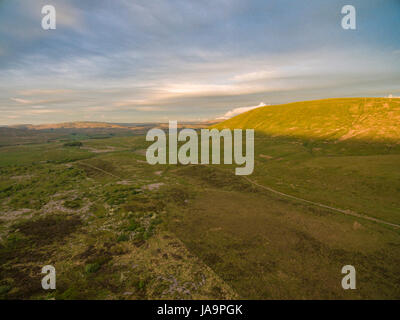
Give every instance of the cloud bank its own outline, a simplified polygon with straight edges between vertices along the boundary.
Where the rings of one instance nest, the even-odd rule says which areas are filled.
[[[64,0],[50,1],[0,0],[0,124],[63,122],[81,120],[117,122],[146,122],[197,119],[214,119],[221,115],[229,117],[238,113],[230,106],[250,106],[256,101],[267,101],[272,104],[336,97],[400,95],[400,36],[400,0],[385,0],[384,7],[381,0],[355,1],[360,26],[354,31],[344,31],[340,25],[342,1],[309,0],[306,5],[292,0],[270,1],[213,0],[195,1],[155,0],[142,1],[110,0]],[[41,7],[52,2],[57,11],[57,29],[48,31],[41,30]]]

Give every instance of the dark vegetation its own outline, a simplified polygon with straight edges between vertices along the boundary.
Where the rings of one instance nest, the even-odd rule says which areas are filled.
[[[82,142],[78,141],[69,141],[71,142],[67,142],[63,144],[63,146],[68,147],[79,147],[83,145]]]

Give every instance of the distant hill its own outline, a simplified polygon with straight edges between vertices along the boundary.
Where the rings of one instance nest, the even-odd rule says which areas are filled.
[[[39,130],[56,129],[71,129],[94,128],[108,128],[127,129],[126,126],[116,124],[101,122],[96,122],[86,121],[84,122],[69,122],[54,124],[43,124],[37,125],[27,124],[11,126],[10,127],[21,129]]]
[[[37,125],[27,124],[23,124],[8,126],[0,126],[0,147],[15,145],[37,143],[45,143],[60,140],[80,140],[96,138],[95,139],[119,136],[145,135],[151,128],[160,128],[164,130],[168,130],[168,123],[112,123],[87,121],[83,122],[69,122],[54,124],[41,124]],[[198,122],[178,122],[179,128],[205,128],[219,121]]]
[[[340,98],[332,99],[309,101],[262,107],[252,110],[215,125],[211,127],[219,129],[227,128],[232,129],[252,129],[273,136],[287,136],[305,138],[341,140],[353,139],[383,141],[396,141],[400,143],[400,99],[396,98]]]
[[[164,128],[168,128],[168,123],[109,123],[105,122],[83,121],[78,121],[74,122],[70,122],[50,124],[38,124],[40,125],[25,124],[6,126],[5,128],[17,129],[22,130],[39,130],[62,129],[111,129],[134,130],[141,130],[146,129],[148,130],[155,127]],[[178,122],[178,126],[182,128],[203,128],[220,122],[220,120],[210,120],[212,121],[196,122]]]

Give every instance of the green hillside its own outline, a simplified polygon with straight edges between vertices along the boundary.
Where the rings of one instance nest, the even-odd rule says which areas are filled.
[[[0,299],[238,299],[400,299],[400,228],[365,218],[375,218],[400,226],[400,144],[352,140],[342,141],[271,135],[255,132],[254,172],[249,176],[235,176],[234,169],[238,165],[149,165],[145,158],[146,149],[152,142],[146,141],[144,136],[112,136],[99,139],[91,138],[97,131],[92,127],[85,137],[77,134],[67,140],[64,135],[50,139],[45,143],[18,144],[31,136],[32,130],[27,129],[13,140],[3,140],[12,145],[0,147]],[[57,289],[50,291],[42,290],[40,266],[52,264],[57,269]],[[343,290],[341,268],[350,264],[357,269],[357,290]],[[304,202],[270,191],[270,189],[308,201]],[[346,214],[330,210],[326,206],[345,210]],[[310,201],[320,203],[326,207],[312,205]],[[269,112],[267,107],[256,111]],[[282,116],[282,123],[291,121]],[[307,109],[306,103],[299,105]]]
[[[255,141],[255,168],[251,178],[257,183],[300,198],[356,212],[400,225],[400,99],[376,98],[342,98],[300,102],[290,104],[261,107],[242,114],[214,126],[219,129],[252,128],[256,130]]]
[[[340,98],[338,99],[330,99],[300,102],[281,105],[275,105],[257,108],[218,124],[212,127],[220,129],[227,128],[233,129],[250,128],[274,136],[289,136],[289,137],[342,140],[352,139],[382,141],[400,141],[400,99],[378,98]]]

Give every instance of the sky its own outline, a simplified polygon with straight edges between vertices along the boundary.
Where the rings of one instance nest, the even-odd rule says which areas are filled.
[[[140,0],[0,0],[0,125],[52,123],[72,121],[100,121],[124,123],[168,121],[200,121],[228,117],[255,106],[337,97],[367,97],[400,96],[400,0],[353,0],[339,1],[303,0]],[[344,30],[341,25],[343,5],[352,4],[356,9],[356,30]],[[56,30],[43,30],[41,22],[44,16],[41,12],[43,5],[53,5],[56,10]]]

